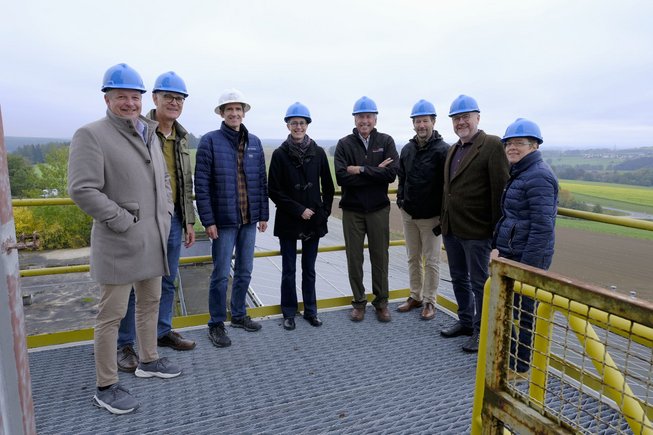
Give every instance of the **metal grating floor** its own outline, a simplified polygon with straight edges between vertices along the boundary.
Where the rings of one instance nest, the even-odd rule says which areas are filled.
[[[115,416],[92,405],[94,389],[94,365],[91,344],[34,351],[29,354],[37,427],[39,434],[128,433],[214,434],[219,433],[425,433],[469,433],[477,356],[463,353],[460,346],[466,337],[446,339],[439,335],[440,328],[452,325],[455,320],[440,310],[433,321],[420,321],[418,310],[405,314],[393,312],[393,321],[383,325],[375,319],[373,308],[368,306],[366,320],[357,324],[348,320],[348,310],[343,309],[320,312],[325,325],[315,329],[298,316],[296,331],[284,331],[280,318],[264,319],[262,331],[252,334],[240,329],[227,328],[233,343],[229,349],[213,348],[207,337],[205,327],[188,330],[183,334],[199,342],[197,348],[189,353],[160,348],[160,354],[174,359],[185,370],[181,376],[170,380],[137,378],[131,374],[121,373],[120,380],[141,402],[141,407],[131,415]]]

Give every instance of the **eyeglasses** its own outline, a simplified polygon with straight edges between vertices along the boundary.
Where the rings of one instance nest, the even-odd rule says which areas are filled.
[[[307,122],[303,121],[292,121],[288,124],[292,127],[304,127],[308,125]]]
[[[457,115],[453,116],[452,119],[453,123],[464,122],[468,121],[471,117],[471,114],[469,113],[464,113],[466,114]]]
[[[160,96],[162,97],[164,102],[167,103],[172,103],[173,101],[180,105],[184,103],[185,99],[185,97],[181,96],[176,96],[169,94],[164,94]]]
[[[531,143],[527,141],[521,140],[508,140],[504,145],[505,148],[508,148],[512,146],[520,148],[526,147],[531,145]]]

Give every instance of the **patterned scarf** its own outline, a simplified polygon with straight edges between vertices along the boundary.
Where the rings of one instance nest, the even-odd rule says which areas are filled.
[[[287,140],[289,147],[289,153],[293,161],[296,162],[297,166],[301,166],[303,164],[304,156],[309,147],[311,139],[308,135],[305,135],[302,141],[299,143],[294,142],[292,137],[289,133]]]

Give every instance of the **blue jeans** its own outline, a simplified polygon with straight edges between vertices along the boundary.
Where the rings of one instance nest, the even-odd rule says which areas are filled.
[[[246,315],[246,294],[250,283],[253,266],[253,261],[256,233],[256,223],[252,223],[228,228],[218,228],[218,238],[212,241],[212,249],[213,269],[209,289],[209,312],[210,316],[209,327],[225,321],[227,316],[226,297],[232,256],[235,247],[235,263],[231,299],[231,313],[232,319],[243,319]]]
[[[294,317],[298,308],[298,304],[296,288],[296,272],[297,240],[293,239],[280,239],[280,247],[282,258],[281,299],[281,308],[284,318]],[[316,279],[315,266],[318,251],[319,237],[312,237],[311,239],[302,241],[302,253],[301,257],[302,271],[302,295],[304,306],[304,317],[308,318],[317,316],[317,308],[315,284]]]
[[[171,220],[171,228],[167,243],[167,258],[170,275],[162,277],[161,294],[159,309],[157,328],[157,337],[161,337],[171,331],[172,327],[173,308],[176,289],[174,283],[178,273],[178,267],[183,233],[182,220],[179,212],[175,212]],[[118,336],[118,347],[122,347],[126,345],[134,346],[135,334],[135,300],[134,289],[130,293],[126,316],[121,320]]]
[[[489,275],[489,264],[491,249],[491,239],[475,240],[462,239],[452,235],[445,235],[443,241],[445,246],[454,293],[458,306],[458,315],[460,323],[466,327],[473,328],[476,332],[480,331],[480,326],[482,311],[484,285]]]

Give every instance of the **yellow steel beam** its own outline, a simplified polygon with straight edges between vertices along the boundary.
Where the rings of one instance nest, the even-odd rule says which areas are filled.
[[[558,215],[570,217],[616,225],[653,231],[653,222],[643,220],[614,216],[577,210],[565,208],[558,208]]]
[[[93,328],[84,329],[27,336],[27,344],[28,348],[37,348],[47,346],[86,341],[93,339]],[[192,327],[206,325],[209,319],[209,313],[200,314],[185,316],[181,316],[173,318],[173,328],[179,328]],[[280,305],[267,306],[257,307],[248,309],[248,315],[254,318],[258,318],[282,314]],[[332,298],[317,300],[318,308],[323,309],[347,306],[351,304],[351,296],[344,296]],[[396,289],[389,292],[389,299],[396,299],[408,297],[409,293],[409,289]],[[451,302],[438,296],[438,303],[443,299],[446,303],[445,307],[451,309]],[[367,298],[371,302],[374,296],[368,293]],[[300,303],[299,309],[303,310],[303,303]]]
[[[601,341],[591,325],[584,319],[574,314],[568,314],[568,320],[571,328],[589,356],[597,372],[603,377],[606,395],[616,403],[634,433],[653,433],[653,427],[640,403],[636,400],[633,392],[627,383],[623,375]]]

